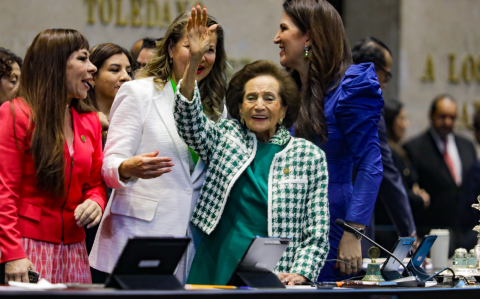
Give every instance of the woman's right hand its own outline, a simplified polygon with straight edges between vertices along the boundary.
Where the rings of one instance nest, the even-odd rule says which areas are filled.
[[[5,282],[12,281],[20,282],[24,282],[29,283],[28,271],[30,270],[35,271],[35,266],[26,258],[22,258],[24,259],[19,259],[10,261],[5,263]]]
[[[201,9],[200,4],[196,8],[192,7],[191,13],[187,25],[187,34],[190,58],[184,72],[182,84],[180,90],[181,94],[189,101],[192,101],[195,87],[195,79],[198,68],[198,66],[202,60],[205,54],[209,49],[212,43],[213,36],[219,24],[215,24],[207,28],[207,21],[208,17],[206,8]]]
[[[172,172],[169,167],[173,167],[172,159],[168,157],[157,157],[159,151],[157,151],[150,153],[135,156],[126,160],[121,163],[118,170],[120,175],[122,179],[127,179],[133,176],[144,179],[149,179],[156,178],[166,173]]]
[[[201,9],[200,4],[195,7],[192,7],[191,14],[187,24],[187,35],[189,46],[189,50],[190,56],[192,60],[196,60],[195,70],[196,70],[198,63],[209,49],[212,42],[213,35],[215,31],[219,24],[215,24],[207,28],[207,21],[208,17],[206,8]]]

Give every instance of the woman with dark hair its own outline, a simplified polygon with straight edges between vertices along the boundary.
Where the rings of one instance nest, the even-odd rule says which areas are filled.
[[[18,90],[18,82],[21,74],[20,69],[22,65],[22,59],[9,50],[4,48],[0,47],[0,106],[5,102],[14,98]]]
[[[110,113],[110,124],[102,173],[107,185],[114,189],[98,231],[90,256],[90,261],[93,268],[110,274],[124,246],[131,236],[192,236],[189,220],[205,177],[206,167],[195,152],[182,141],[176,129],[173,114],[174,92],[188,62],[189,47],[186,28],[190,13],[181,13],[169,27],[164,38],[157,45],[155,55],[137,75],[136,80],[124,83],[117,94]],[[223,30],[219,25],[208,50],[202,57],[195,77],[201,88],[203,107],[209,118],[218,121],[223,111],[223,100],[226,89],[225,71],[227,66]],[[185,282],[195,250],[192,241],[185,257],[181,261],[176,274],[180,281]],[[207,16],[209,25],[219,24],[213,17]]]
[[[28,270],[37,270],[41,277],[53,283],[91,283],[90,273],[83,226],[92,227],[100,222],[106,201],[105,188],[101,173],[103,155],[100,122],[94,108],[85,101],[89,87],[87,83],[97,68],[89,61],[88,42],[78,31],[67,29],[50,29],[39,33],[27,51],[20,80],[19,97],[0,107],[0,135],[2,139],[0,146],[0,208],[0,238],[1,262],[5,264],[5,280],[28,282]]]
[[[299,116],[292,132],[296,136],[305,138],[315,143],[325,151],[330,176],[329,185],[330,223],[330,250],[328,260],[319,277],[319,281],[341,279],[343,274],[350,274],[361,268],[362,262],[360,238],[335,224],[335,219],[341,219],[360,229],[368,225],[375,203],[383,172],[378,136],[378,122],[383,104],[382,95],[373,64],[367,63],[353,66],[350,48],[341,19],[337,11],[325,0],[288,0],[283,3],[284,13],[274,43],[280,46],[280,64],[288,69],[297,83],[302,96],[302,104]],[[354,166],[357,173],[355,184],[352,184],[352,173]],[[334,273],[334,266],[339,268],[341,273]],[[338,259],[337,263],[330,260]]]
[[[96,109],[100,112],[99,116],[102,123],[103,131],[103,140],[105,144],[109,123],[110,110],[116,95],[123,83],[131,80],[132,66],[133,61],[129,52],[125,49],[113,43],[106,43],[95,46],[90,52],[90,60],[97,68],[97,72],[93,74],[93,80],[91,81],[92,89],[88,91],[89,98]]]
[[[393,99],[385,102],[384,113],[385,111],[385,121],[387,130],[388,142],[392,152],[392,157],[395,165],[401,174],[403,183],[409,199],[413,214],[415,219],[418,219],[423,211],[429,207],[430,203],[430,196],[425,190],[420,188],[418,184],[418,175],[412,166],[407,154],[400,144],[400,143],[406,134],[406,130],[409,124],[403,104],[398,101]]]
[[[131,80],[133,60],[129,52],[125,49],[113,43],[105,43],[95,46],[90,52],[90,60],[97,68],[97,72],[93,74],[93,87],[89,92],[90,99],[92,100],[94,106],[108,118],[110,114],[110,110],[116,95],[122,84]]]
[[[291,241],[274,271],[285,284],[302,284],[308,280],[314,281],[323,265],[328,249],[329,217],[327,195],[328,177],[324,153],[313,144],[303,139],[291,137],[286,128],[291,127],[297,118],[301,102],[296,84],[289,74],[272,62],[263,60],[248,64],[233,76],[229,84],[226,97],[228,111],[232,118],[215,123],[207,119],[201,104],[202,95],[195,83],[195,73],[215,31],[215,26],[209,27],[205,19],[206,11],[197,6],[196,15],[194,8],[188,25],[189,63],[177,92],[174,113],[178,131],[182,139],[198,153],[204,162],[209,162],[207,175],[191,221],[206,234],[198,248],[188,279],[188,283],[223,285],[227,283],[235,268],[255,236],[269,236],[292,237]]]
[[[99,112],[99,117],[102,124],[102,136],[103,144],[105,144],[109,125],[109,119],[111,107],[118,91],[123,84],[131,80],[132,64],[133,62],[130,53],[125,49],[113,43],[104,43],[93,47],[90,51],[90,61],[97,67],[97,72],[93,74],[93,80],[90,82],[93,88],[88,91],[88,95],[90,100],[94,106]],[[98,225],[94,227],[86,230],[86,241],[87,251],[90,253],[98,229]],[[99,274],[92,268],[92,281],[95,283],[103,283],[105,279],[102,274]],[[111,196],[112,189],[107,187],[107,199]]]

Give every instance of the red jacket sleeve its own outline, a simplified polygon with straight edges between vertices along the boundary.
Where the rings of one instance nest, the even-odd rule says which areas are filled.
[[[10,102],[5,102],[0,108],[0,211],[0,239],[1,263],[27,257],[21,244],[21,236],[18,227],[18,217],[16,203],[18,199],[22,182],[24,163],[24,159],[27,141],[27,137],[28,117],[19,105],[15,105],[15,119],[11,109],[11,104],[17,102],[18,100]]]
[[[103,160],[102,137],[102,130],[101,126],[100,121],[96,113],[91,114],[95,117],[93,122],[97,132],[95,142],[93,143],[95,148],[94,149],[92,160],[92,165],[90,175],[90,179],[88,183],[83,185],[82,196],[82,202],[88,199],[92,200],[98,203],[102,209],[102,213],[105,208],[107,200],[106,195],[106,185],[101,174]]]

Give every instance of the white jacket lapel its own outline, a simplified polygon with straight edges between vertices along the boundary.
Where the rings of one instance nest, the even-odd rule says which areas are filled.
[[[197,163],[191,176],[191,180],[193,184],[198,178],[199,178],[204,170],[206,165],[205,164],[201,159],[198,159]]]
[[[157,109],[176,147],[178,153],[183,165],[185,171],[190,177],[189,156],[189,152],[188,147],[183,141],[178,134],[173,114],[174,96],[173,90],[170,81],[164,86],[164,90],[154,98],[154,102]]]

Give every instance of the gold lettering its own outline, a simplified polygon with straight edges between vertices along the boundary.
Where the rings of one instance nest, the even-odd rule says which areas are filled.
[[[88,19],[87,23],[90,24],[94,24],[95,22],[93,14],[94,10],[94,6],[96,2],[96,0],[86,0],[86,1],[88,5],[88,11],[87,9],[88,15]]]
[[[435,80],[434,65],[433,60],[431,54],[428,54],[426,59],[426,63],[424,73],[422,77],[421,78],[422,81],[427,82],[432,82]]]
[[[477,76],[477,80],[480,84],[480,54],[478,57],[477,65],[476,63],[477,73],[476,71]]]
[[[462,117],[461,117],[463,125],[467,128],[471,128],[472,126],[469,115],[468,110],[467,103],[465,102],[463,102],[462,107]]]
[[[455,53],[450,53],[448,54],[449,60],[449,76],[448,78],[451,83],[458,83],[460,82],[460,78],[459,76],[455,74],[455,61],[456,57]]]
[[[164,11],[163,17],[160,22],[160,28],[166,28],[170,25],[171,21],[170,6],[168,1],[166,1],[165,3],[164,1],[164,6],[163,13]]]
[[[141,26],[143,25],[143,21],[141,18],[140,12],[141,8],[142,2],[141,0],[131,0],[131,22],[132,26],[137,27]]]
[[[116,25],[119,26],[123,26],[127,25],[127,20],[125,19],[122,20],[122,12],[123,0],[117,0],[117,4],[116,19]]]
[[[189,1],[183,1],[177,0],[176,2],[177,12],[178,14],[184,12],[188,11],[186,10],[188,9],[190,11],[188,8],[189,5],[188,4]]]
[[[480,100],[474,100],[473,103],[475,113],[480,112]]]
[[[462,76],[465,82],[470,84],[472,80],[475,79],[476,75],[475,62],[473,55],[469,54],[464,58],[462,65]]]
[[[158,4],[156,0],[147,0],[147,26],[149,27],[153,27],[156,25],[157,21],[159,18],[159,8]],[[153,12],[153,17],[152,15]]]
[[[100,19],[103,24],[109,24],[112,18],[113,12],[113,1],[111,0],[100,0],[99,5],[99,11]],[[105,13],[105,4],[106,2],[108,7],[107,16]]]

